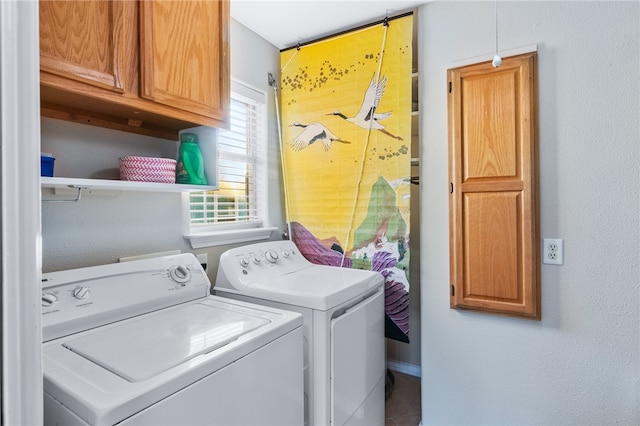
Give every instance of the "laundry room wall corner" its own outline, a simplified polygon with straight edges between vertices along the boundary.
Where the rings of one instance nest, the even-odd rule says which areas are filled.
[[[79,203],[44,203],[42,208],[43,246],[43,271],[47,272],[116,262],[121,257],[176,250],[187,252],[194,251],[183,237],[183,207],[180,193],[112,192],[86,194]],[[232,19],[231,24],[231,77],[265,92],[267,96],[268,136],[268,149],[266,163],[267,188],[264,225],[278,227],[279,231],[272,233],[272,239],[279,239],[284,225],[281,173],[274,95],[268,83],[267,74],[271,73],[279,80],[279,49]],[[171,141],[45,118],[42,125],[42,146],[57,146],[64,150],[66,158],[56,161],[56,168],[69,164],[81,164],[92,161],[94,156],[89,146],[115,146],[111,151],[103,154],[118,157],[117,149],[136,149],[140,155],[160,149],[166,156],[176,155],[176,144]],[[217,271],[217,259],[229,245],[197,250],[208,255],[208,276],[213,280]]]

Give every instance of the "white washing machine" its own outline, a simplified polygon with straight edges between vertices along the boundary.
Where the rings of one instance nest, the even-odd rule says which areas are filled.
[[[343,425],[383,426],[384,421],[385,348],[384,343],[384,278],[377,272],[317,265],[306,260],[292,241],[273,241],[230,249],[221,256],[216,280],[213,288],[214,294],[277,308],[302,313],[304,326],[305,394],[305,424],[318,426]]]
[[[211,282],[192,253],[43,274],[42,295],[44,397],[44,421],[45,425],[264,425],[301,425],[304,417],[303,384],[302,318],[300,314],[209,295]]]

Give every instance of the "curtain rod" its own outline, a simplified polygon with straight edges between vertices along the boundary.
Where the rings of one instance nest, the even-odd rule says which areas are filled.
[[[281,53],[292,49],[298,49],[304,46],[308,45],[331,38],[351,32],[363,29],[404,17],[413,15],[414,11],[410,11],[391,17],[386,17],[380,20],[359,26],[345,30],[329,35],[325,36],[302,43],[299,43],[293,46],[286,48],[280,50]]]

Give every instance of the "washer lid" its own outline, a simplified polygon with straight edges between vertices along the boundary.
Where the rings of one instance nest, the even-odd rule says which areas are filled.
[[[83,337],[66,341],[63,346],[131,382],[135,382],[145,380],[197,356],[217,349],[253,330],[270,323],[268,319],[196,302],[167,312],[162,312],[101,330]]]

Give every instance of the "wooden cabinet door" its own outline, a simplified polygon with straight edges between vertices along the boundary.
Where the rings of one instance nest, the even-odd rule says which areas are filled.
[[[181,1],[141,1],[141,96],[155,102],[225,122],[227,121],[229,98],[229,58],[228,27],[229,5],[227,0]]]
[[[489,62],[448,70],[449,95],[450,245],[451,307],[476,310],[500,314],[540,319],[539,262],[539,250],[536,177],[537,171],[536,112],[537,106],[536,53],[532,53],[504,59],[501,67],[493,68]]]
[[[120,93],[124,91],[125,68],[127,62],[124,35],[125,6],[123,1],[43,1],[39,1],[40,25],[40,70],[94,86]]]

